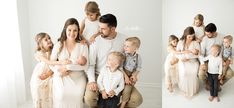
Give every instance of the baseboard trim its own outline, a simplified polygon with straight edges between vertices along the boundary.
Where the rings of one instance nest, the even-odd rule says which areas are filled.
[[[161,88],[161,83],[148,83],[142,82],[138,82],[136,85],[136,86],[141,87],[150,87],[157,88]]]

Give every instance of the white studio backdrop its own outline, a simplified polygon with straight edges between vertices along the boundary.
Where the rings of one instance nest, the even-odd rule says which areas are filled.
[[[194,20],[194,17],[198,14],[202,14],[204,17],[204,24],[206,25],[209,23],[214,23],[217,27],[217,32],[221,33],[225,35],[229,34],[233,36],[234,36],[233,25],[234,27],[234,14],[232,14],[234,10],[234,1],[232,0],[221,0],[223,1],[217,0],[163,0],[162,5],[162,41],[163,46],[162,49],[162,53],[163,57],[162,58],[163,64],[167,54],[167,50],[166,50],[168,43],[168,39],[169,35],[173,34],[179,37],[179,39],[182,35],[185,28],[192,25]]]
[[[143,62],[143,68],[140,74],[139,86],[148,86],[161,87],[161,77],[162,69],[161,62],[162,55],[161,51],[162,45],[162,16],[162,0],[149,0],[145,1],[139,0],[96,0],[99,6],[102,15],[105,14],[110,13],[114,14],[117,18],[118,23],[117,27],[117,31],[125,34],[128,36],[137,36],[141,39],[142,43],[139,51],[142,56]],[[88,0],[18,0],[18,6],[21,40],[22,44],[25,73],[26,79],[26,88],[28,94],[28,98],[30,98],[29,85],[29,81],[34,67],[36,63],[33,56],[35,49],[36,45],[34,39],[35,35],[40,32],[47,32],[51,36],[54,43],[58,41],[56,40],[59,38],[65,22],[68,18],[72,17],[76,18],[80,23],[85,16],[84,8]]]

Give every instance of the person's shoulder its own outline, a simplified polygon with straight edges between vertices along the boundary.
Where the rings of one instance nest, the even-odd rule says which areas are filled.
[[[217,32],[217,37],[222,38],[225,36],[223,33]]]
[[[124,34],[119,32],[117,32],[117,36],[120,38],[126,38],[128,37]]]
[[[141,55],[138,51],[136,54],[138,57],[139,59],[141,56]]]
[[[56,43],[55,41],[54,47],[57,46],[61,46],[61,44],[58,40]]]
[[[104,74],[104,72],[105,74],[107,70],[107,66],[103,66],[100,71],[100,73]]]
[[[201,43],[203,42],[203,43],[209,39],[206,35],[205,35],[202,40]]]
[[[76,46],[85,47],[89,46],[85,43],[83,43],[77,42]]]
[[[119,69],[117,69],[115,73],[118,75],[122,76],[123,74],[123,72]]]
[[[124,34],[119,32],[118,32],[117,33],[116,39],[119,40],[125,41],[125,40],[129,37]]]
[[[99,35],[94,39],[96,40],[92,43],[97,43],[102,40],[104,40],[104,38],[100,35]]]
[[[53,47],[53,49],[59,49],[61,47],[61,43],[59,41],[55,43]]]
[[[45,54],[41,51],[36,51],[34,55],[35,56],[43,56]]]

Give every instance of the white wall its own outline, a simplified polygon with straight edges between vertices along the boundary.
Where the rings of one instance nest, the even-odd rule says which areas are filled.
[[[232,0],[180,0],[163,0],[162,11],[162,22],[163,20],[162,29],[162,34],[163,46],[162,50],[163,56],[163,61],[164,61],[167,54],[166,48],[168,43],[168,36],[172,34],[174,34],[179,37],[181,37],[183,33],[183,31],[187,26],[191,26],[193,22],[194,16],[199,13],[204,15],[204,21],[205,25],[212,22],[212,23],[216,24],[217,28],[217,32],[219,32],[225,34],[230,34],[234,37],[233,25],[234,27],[234,14],[232,14],[234,10],[234,1]]]
[[[111,13],[117,17],[118,23],[117,27],[117,31],[124,33],[130,36],[139,36],[142,42],[140,50],[140,54],[142,55],[143,63],[143,69],[140,75],[139,85],[146,85],[161,86],[161,74],[162,70],[161,63],[161,54],[162,40],[161,42],[162,28],[161,30],[162,21],[161,17],[162,13],[161,0],[149,0],[145,1],[139,0],[97,0],[102,14]],[[22,33],[25,37],[22,36],[22,40],[26,43],[23,45],[27,54],[28,58],[23,58],[30,64],[25,64],[30,68],[26,68],[31,71],[26,71],[26,76],[27,82],[31,75],[32,69],[36,63],[32,55],[34,54],[35,49],[35,45],[34,38],[37,33],[41,32],[45,32],[49,33],[55,43],[61,32],[65,22],[68,18],[73,17],[77,18],[80,23],[84,16],[84,7],[87,0],[29,0],[25,0],[23,9],[21,9],[19,16],[21,20],[21,29]],[[21,3],[17,5],[22,5]]]
[[[32,60],[32,50],[30,34],[29,16],[28,13],[28,0],[18,0],[17,3],[18,15],[19,25],[20,35],[21,47],[22,45],[21,51],[22,49],[23,62],[24,74],[21,75],[25,75],[25,84],[27,97],[26,98],[27,100],[30,99],[29,94],[30,94],[29,89],[29,81],[31,76],[32,70],[34,65],[32,65],[33,61]]]

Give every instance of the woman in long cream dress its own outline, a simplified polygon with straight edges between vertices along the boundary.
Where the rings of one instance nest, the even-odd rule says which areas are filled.
[[[86,86],[86,81],[85,70],[87,69],[88,53],[88,48],[86,45],[79,43],[80,41],[79,29],[79,25],[78,21],[74,18],[69,18],[65,23],[64,28],[59,39],[59,42],[54,45],[51,56],[51,60],[57,61],[65,60],[69,60],[73,63],[72,64],[66,65],[57,65],[51,66],[52,70],[54,71],[53,84],[53,107],[56,108],[83,108],[83,99],[84,93]]]
[[[187,97],[191,97],[199,92],[199,83],[197,75],[198,73],[199,65],[198,58],[197,60],[200,50],[199,42],[198,44],[195,40],[195,33],[193,28],[191,27],[187,27],[184,31],[184,33],[177,46],[177,51],[179,51],[182,53],[176,56],[179,58],[178,68],[179,66],[179,84],[178,82],[179,87],[183,94]]]

